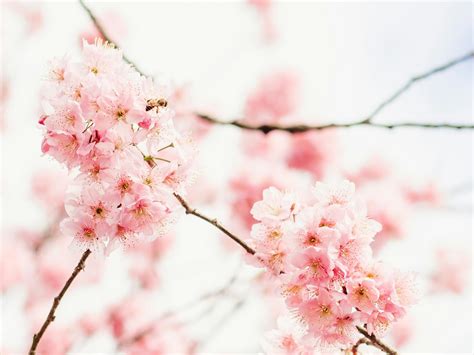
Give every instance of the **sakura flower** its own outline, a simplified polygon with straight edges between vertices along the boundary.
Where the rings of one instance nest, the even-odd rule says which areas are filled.
[[[167,105],[164,81],[145,78],[123,60],[121,51],[98,39],[94,44],[83,43],[82,60],[76,63],[68,56],[52,63],[50,78],[45,84],[40,122],[45,129],[42,152],[67,165],[74,180],[69,186],[65,206],[68,217],[63,224],[63,230],[74,239],[74,244],[84,249],[105,250],[109,252],[121,245],[127,248],[139,241],[152,239],[163,234],[167,226],[175,221],[180,205],[173,195],[177,192],[184,194],[193,176],[191,163],[195,152],[189,139],[183,137],[175,130],[172,122],[174,113]]]
[[[370,334],[383,335],[390,326],[405,315],[408,306],[416,302],[417,294],[413,275],[395,271],[373,259],[371,244],[380,227],[379,223],[367,217],[367,210],[355,194],[355,188],[352,183],[346,181],[332,184],[316,183],[312,196],[291,194],[272,187],[264,191],[263,200],[255,203],[252,212],[260,222],[253,225],[249,242],[256,251],[251,262],[268,270],[275,281],[280,283],[279,291],[292,315],[304,324],[303,337],[294,337],[276,332],[280,337],[273,338],[272,351],[286,351],[290,353],[313,353],[315,348],[322,352],[331,352],[354,345],[358,338],[357,326],[364,326]],[[295,196],[285,204],[285,196]]]
[[[293,265],[299,268],[305,269],[310,276],[310,278],[316,280],[320,282],[327,279],[333,276],[334,261],[333,263],[332,257],[328,251],[320,248],[309,247],[300,254],[295,256],[295,257],[292,261]]]
[[[324,328],[334,323],[336,308],[338,307],[337,303],[338,299],[332,295],[326,289],[319,289],[316,297],[302,302],[299,308],[300,313],[309,325],[311,332],[315,327],[317,332],[319,332]]]
[[[376,306],[376,301],[379,299],[380,293],[376,286],[374,281],[370,279],[365,279],[363,280],[356,280],[348,282],[347,287],[349,297],[348,298],[351,303],[356,307],[363,311],[370,313]]]
[[[344,205],[351,201],[354,195],[355,189],[355,185],[347,180],[339,184],[330,184],[316,183],[314,190],[314,195],[318,203],[326,206],[335,205]]]
[[[288,316],[282,316],[277,319],[278,328],[267,333],[262,344],[263,349],[268,353],[273,354],[300,354],[301,346],[304,334],[304,329],[301,324],[299,324],[293,320]]]
[[[263,191],[263,200],[255,203],[251,210],[251,212],[255,219],[259,220],[282,221],[289,218],[295,207],[295,203],[291,194],[284,193],[273,187],[271,187]]]

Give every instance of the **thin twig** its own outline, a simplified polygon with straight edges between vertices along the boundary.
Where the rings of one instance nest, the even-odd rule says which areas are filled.
[[[237,300],[230,310],[224,314],[205,336],[201,339],[199,343],[194,344],[193,352],[197,352],[198,348],[201,348],[213,338],[214,338],[227,322],[244,306],[246,300],[243,296],[241,299]]]
[[[132,344],[139,341],[153,331],[156,325],[165,320],[176,315],[199,305],[208,300],[213,298],[217,300],[221,296],[223,296],[228,293],[231,288],[235,283],[237,279],[238,274],[234,274],[223,286],[216,290],[210,291],[202,295],[198,298],[182,305],[176,309],[167,311],[163,313],[156,318],[147,326],[141,330],[130,337],[121,341],[117,345],[117,350],[121,349],[128,345]],[[204,314],[208,314],[211,309],[207,308]],[[210,306],[215,307],[215,302]]]
[[[442,123],[432,123],[405,122],[388,124],[371,122],[382,110],[383,110],[397,99],[404,93],[414,84],[425,79],[455,66],[463,62],[474,58],[474,51],[470,51],[469,53],[450,61],[442,65],[429,70],[422,74],[413,77],[381,103],[366,117],[362,119],[353,122],[337,124],[311,125],[295,125],[291,126],[269,125],[265,125],[255,126],[244,123],[240,120],[227,121],[223,121],[202,113],[195,114],[200,118],[211,123],[221,125],[232,125],[243,129],[260,131],[266,134],[272,131],[285,131],[291,133],[300,133],[313,130],[319,130],[331,128],[347,128],[357,126],[367,126],[391,129],[395,128],[404,127],[435,128],[466,129],[474,129],[474,125]]]
[[[29,351],[29,355],[34,355],[37,347],[48,326],[55,320],[55,312],[61,301],[61,300],[74,280],[80,272],[80,271],[84,269],[86,259],[88,258],[91,252],[88,248],[83,254],[73,272],[69,278],[66,282],[59,294],[54,298],[53,303],[46,319],[40,329],[38,333],[34,334],[31,346]]]
[[[387,106],[393,102],[410,88],[413,84],[417,82],[425,79],[435,74],[442,72],[463,62],[472,59],[474,56],[474,51],[469,52],[444,64],[434,68],[426,72],[419,75],[415,76],[410,79],[401,87],[397,90],[385,100],[377,106],[369,116],[365,120],[369,122],[377,115]]]
[[[220,230],[245,249],[247,253],[254,255],[256,251],[249,246],[243,241],[220,224],[216,219],[212,219],[206,216],[199,212],[195,209],[190,207],[186,201],[178,194],[174,192],[174,195],[184,208],[186,213],[187,214],[191,214],[213,225]]]
[[[381,103],[366,117],[357,121],[347,123],[335,124],[335,123],[320,125],[294,125],[290,126],[270,125],[258,125],[258,126],[247,124],[241,120],[223,121],[219,119],[203,113],[195,113],[196,116],[203,120],[213,124],[222,125],[229,125],[241,128],[247,130],[260,131],[266,134],[272,131],[285,131],[289,133],[300,133],[315,130],[320,130],[332,128],[347,128],[357,126],[366,126],[390,129],[402,127],[434,128],[463,129],[474,129],[474,125],[471,124],[429,123],[407,122],[387,124],[379,123],[373,123],[371,120],[383,110],[397,99],[415,83],[423,80],[433,75],[446,70],[455,66],[474,57],[474,50],[462,56],[437,67],[431,69],[424,73],[411,78],[402,86]],[[78,0],[87,13],[101,35],[110,43],[114,43],[106,33],[104,29],[91,10],[82,0]],[[147,75],[142,71],[132,62],[124,54],[123,57],[126,62],[134,66],[137,71],[143,75]]]
[[[83,0],[79,0],[79,2],[82,7],[86,12],[97,29],[98,31],[104,39],[106,41],[112,44],[117,48],[119,48],[119,47],[107,34],[104,28],[95,16],[91,9],[85,4]],[[132,62],[123,52],[123,58],[126,62],[134,67],[136,71],[140,73],[142,75],[146,75],[134,64],[136,63]]]
[[[350,350],[351,351],[353,355],[357,355],[358,353],[358,347],[363,344],[368,345],[372,345],[370,341],[365,338],[362,338],[358,340]]]
[[[359,326],[356,327],[359,332],[360,333],[365,336],[365,337],[371,344],[372,345],[382,351],[390,355],[397,355],[397,352],[386,345],[382,342],[373,334],[369,334],[366,329],[363,328]]]

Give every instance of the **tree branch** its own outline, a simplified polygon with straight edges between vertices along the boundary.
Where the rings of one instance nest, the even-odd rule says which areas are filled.
[[[186,214],[191,214],[213,225],[245,249],[246,252],[253,255],[255,254],[255,250],[249,246],[243,241],[236,236],[219,223],[216,219],[212,219],[206,216],[199,212],[195,209],[191,208],[185,200],[178,194],[174,192],[174,195],[183,207],[184,207]]]
[[[357,355],[358,353],[358,347],[363,344],[368,345],[372,345],[370,341],[368,341],[365,337],[360,339],[359,339],[350,350],[351,351],[353,355]]]
[[[370,334],[363,328],[359,326],[356,326],[357,330],[375,347],[389,355],[397,355],[397,352],[386,345],[379,340],[374,334]]]
[[[463,62],[474,58],[474,50],[460,57],[413,77],[381,103],[366,117],[357,121],[346,123],[337,124],[311,125],[302,125],[283,126],[277,125],[261,125],[257,126],[244,123],[242,120],[223,121],[219,119],[203,113],[194,113],[197,117],[212,124],[221,125],[230,125],[247,130],[260,131],[266,134],[272,131],[285,131],[292,134],[305,132],[315,130],[320,130],[332,128],[347,128],[357,126],[366,126],[390,129],[402,127],[434,128],[463,129],[474,129],[474,125],[442,123],[438,124],[434,123],[427,123],[407,122],[387,124],[377,123],[373,123],[372,119],[388,106],[395,101],[414,84],[425,79],[455,66]],[[80,4],[87,13],[95,26],[105,40],[116,45],[106,33],[104,29],[91,10],[82,0],[79,0]],[[140,69],[123,54],[124,60],[135,67],[140,74],[147,75]]]
[[[53,303],[46,319],[40,329],[38,333],[34,334],[31,346],[29,351],[29,355],[33,355],[36,353],[36,349],[41,339],[51,322],[55,321],[55,312],[61,301],[61,300],[74,280],[80,272],[80,271],[84,269],[86,259],[88,258],[91,252],[88,248],[83,254],[73,272],[69,278],[66,282],[59,294],[54,298]]]
[[[358,121],[346,123],[335,123],[319,125],[304,125],[304,124],[288,126],[274,125],[263,125],[257,126],[238,121],[223,121],[205,114],[197,113],[196,115],[203,120],[218,125],[229,125],[238,127],[242,129],[254,131],[260,131],[265,134],[274,131],[283,131],[294,134],[310,131],[315,131],[333,128],[348,128],[358,126],[366,126],[390,129],[405,127],[432,128],[467,129],[474,129],[474,125],[439,123],[441,124],[431,123],[403,122],[401,123],[374,123],[365,119]]]

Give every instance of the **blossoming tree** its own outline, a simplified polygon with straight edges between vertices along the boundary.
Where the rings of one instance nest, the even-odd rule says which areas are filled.
[[[182,310],[169,311],[157,318],[147,316],[147,304],[154,302],[146,293],[131,293],[122,301],[97,314],[84,314],[76,327],[59,330],[49,328],[69,289],[79,283],[81,271],[85,269],[84,282],[96,282],[101,270],[99,265],[119,247],[135,259],[129,273],[139,281],[139,290],[152,290],[160,283],[154,267],[173,242],[173,227],[180,218],[197,217],[226,236],[231,247],[242,251],[245,262],[259,271],[259,275],[247,283],[263,289],[260,296],[280,303],[274,328],[262,338],[262,349],[269,354],[358,353],[362,344],[392,355],[397,351],[383,339],[390,328],[400,325],[396,345],[407,339],[407,313],[420,298],[415,274],[402,270],[404,265],[389,265],[378,254],[388,241],[400,239],[405,231],[400,227],[410,206],[420,203],[437,204],[441,198],[432,183],[419,187],[399,182],[381,159],[375,158],[357,171],[342,171],[337,179],[331,179],[340,139],[332,129],[359,126],[391,129],[399,127],[437,128],[462,130],[473,129],[474,125],[407,122],[384,124],[372,120],[415,83],[474,57],[472,52],[413,78],[380,104],[367,116],[349,123],[303,124],[295,118],[299,88],[298,79],[290,72],[277,72],[263,79],[246,101],[244,119],[224,121],[211,114],[199,112],[185,102],[183,90],[164,78],[147,76],[134,65],[112,41],[91,10],[81,2],[94,24],[95,42],[83,40],[80,59],[69,56],[52,60],[41,93],[41,114],[39,120],[43,136],[41,151],[67,168],[68,177],[42,175],[35,178],[34,193],[46,202],[54,217],[50,227],[40,236],[22,230],[20,240],[29,246],[28,252],[14,244],[4,253],[18,255],[12,265],[5,265],[6,277],[2,284],[2,291],[33,271],[23,269],[26,259],[37,253],[40,278],[37,284],[41,298],[53,298],[49,311],[36,326],[28,353],[68,353],[75,337],[89,338],[105,325],[111,329],[118,351],[133,354],[164,352],[196,353],[201,345],[187,337],[186,328],[173,317]],[[199,181],[199,145],[213,126],[229,125],[244,131],[241,144],[247,165],[237,168],[229,181],[226,199],[234,216],[225,223],[193,207],[194,201],[218,199],[204,181]],[[455,273],[470,263],[441,250],[438,257],[443,266],[431,275],[433,290],[461,292],[465,281]],[[271,16],[271,3],[267,1],[249,1],[261,16],[265,41],[274,41],[277,35]],[[56,268],[55,257],[62,256],[66,236],[70,237],[73,249],[80,252],[79,260],[68,270]],[[236,281],[234,277],[222,288],[205,295],[190,306],[227,297]],[[31,296],[27,303],[32,310],[38,300]],[[87,275],[87,268],[93,268],[96,275]],[[183,133],[190,126],[195,134]],[[200,185],[198,191],[192,189],[193,183]]]

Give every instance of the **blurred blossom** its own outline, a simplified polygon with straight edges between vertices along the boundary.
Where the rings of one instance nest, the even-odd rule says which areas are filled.
[[[59,355],[63,355],[68,353],[70,348],[73,344],[74,336],[75,334],[68,328],[59,326],[58,324],[53,324],[44,335],[41,341],[38,346],[37,351],[38,354]]]
[[[254,90],[250,94],[247,100],[245,108],[245,116],[244,121],[255,125],[276,124],[282,121],[289,116],[295,113],[300,97],[300,85],[299,78],[292,71],[283,71],[279,72],[275,72],[263,77]]]
[[[48,240],[39,250],[35,259],[36,263],[34,267],[34,277],[30,274],[31,280],[28,285],[28,295],[26,307],[36,307],[45,303],[49,303],[50,299],[56,295],[61,289],[73,270],[77,263],[72,252],[68,249],[70,242],[66,236],[60,235],[58,236],[52,236],[53,240]],[[103,270],[103,262],[97,258],[91,258],[88,263],[88,267],[82,272],[81,278],[76,281],[77,285],[92,284],[101,281]],[[64,253],[68,253],[70,257],[65,258]]]
[[[141,243],[131,247],[126,250],[127,254],[131,256],[131,260],[129,270],[130,275],[133,279],[138,280],[140,287],[144,289],[153,289],[159,286],[160,277],[157,264],[171,247],[174,239],[174,235],[168,234],[149,243]]]
[[[408,231],[414,209],[419,203],[427,203],[432,205],[436,205],[440,199],[438,190],[432,182],[427,182],[417,185],[399,178],[389,162],[382,158],[377,156],[368,160],[355,171],[345,173],[346,177],[352,180],[357,184],[359,192],[366,202],[368,215],[377,220],[382,224],[383,228],[377,235],[372,246],[376,252],[385,245],[388,241],[404,238]]]
[[[431,284],[433,292],[452,292],[458,294],[462,293],[470,285],[471,265],[471,258],[468,251],[444,248],[442,249],[438,249],[435,254],[435,269],[431,276]]]
[[[7,1],[6,4],[11,10],[22,18],[26,27],[26,33],[29,35],[33,34],[39,30],[43,27],[43,11],[41,3],[24,2],[17,0],[12,1]]]
[[[324,179],[329,168],[337,163],[337,152],[338,152],[336,135],[335,132],[327,131],[325,132],[309,132],[291,136],[290,147],[286,159],[289,167],[310,172],[316,179]]]
[[[416,320],[412,315],[408,315],[400,320],[394,323],[390,331],[390,334],[394,341],[395,348],[400,348],[405,346],[409,341],[413,339],[415,331],[415,326]]]
[[[273,5],[271,0],[247,0],[248,4],[256,9],[261,23],[264,41],[268,43],[275,41],[277,38],[277,34],[272,13],[271,12]]]
[[[0,287],[1,292],[5,292],[10,288],[25,282],[32,271],[32,266],[31,261],[32,257],[31,253],[22,242],[12,237],[3,238],[0,250],[0,268],[1,272]]]
[[[10,85],[8,80],[4,78],[3,74],[0,74],[0,133],[1,131],[2,133],[5,128],[5,114],[7,101],[9,97],[10,93]]]
[[[38,171],[34,173],[31,180],[33,196],[39,200],[42,203],[43,207],[53,213],[63,209],[66,190],[69,183],[69,178],[65,170],[61,169],[53,169],[51,168]]]
[[[127,26],[125,21],[123,17],[118,13],[114,11],[108,11],[96,15],[99,22],[102,25],[105,32],[112,42],[117,43],[121,43],[125,39],[128,32]],[[79,34],[79,43],[81,47],[83,44],[83,40],[90,44],[93,44],[97,38],[104,40],[106,39],[103,36],[99,31],[93,23],[89,23],[88,28],[83,31]]]

